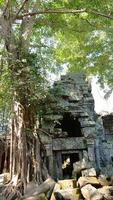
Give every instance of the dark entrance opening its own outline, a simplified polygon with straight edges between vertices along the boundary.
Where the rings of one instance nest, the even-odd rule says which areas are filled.
[[[63,179],[68,179],[72,178],[73,164],[75,162],[79,161],[80,160],[79,155],[79,153],[73,153],[69,154],[62,154],[62,169]]]
[[[69,113],[65,113],[62,120],[58,121],[61,122],[54,127],[56,128],[60,128],[63,130],[61,131],[66,131],[68,133],[68,137],[81,137],[82,135],[80,123],[78,119],[79,118],[75,118]]]

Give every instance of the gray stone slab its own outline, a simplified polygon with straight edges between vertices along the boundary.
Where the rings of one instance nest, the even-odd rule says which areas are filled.
[[[65,138],[53,139],[53,150],[55,151],[62,150],[66,150],[77,149],[75,150],[79,149],[77,150],[82,149],[86,149],[86,143],[83,137],[75,137],[77,138],[71,137],[73,138]]]

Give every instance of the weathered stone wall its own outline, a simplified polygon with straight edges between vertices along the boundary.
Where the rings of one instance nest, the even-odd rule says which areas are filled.
[[[106,136],[110,134],[111,135],[113,135],[113,115],[107,115],[102,117],[103,121],[104,133],[105,131]]]
[[[104,173],[108,173],[109,176],[112,172],[113,174],[113,168],[112,170],[113,166],[113,115],[107,115],[102,117],[103,127],[103,139],[101,136],[99,143],[100,143],[99,148],[101,160],[100,160],[102,171],[104,171]]]
[[[62,76],[60,81],[55,82],[53,88],[50,92],[46,100],[45,110],[45,114],[43,118],[43,129],[45,126],[46,130],[48,128],[52,132],[55,126],[59,121],[60,120],[62,120],[63,116],[64,113],[69,112],[74,118],[78,117],[80,122],[83,133],[84,135],[86,132],[86,137],[89,135],[94,134],[95,130],[95,123],[94,119],[95,115],[94,110],[94,102],[93,98],[91,94],[91,87],[85,79],[86,78],[84,74],[76,74],[72,75]]]
[[[61,77],[61,80],[55,82],[46,99],[44,110],[44,114],[42,124],[42,128],[48,132],[49,136],[42,137],[42,139],[45,143],[47,149],[49,161],[51,158],[50,171],[54,166],[54,160],[61,160],[62,151],[66,151],[75,150],[73,152],[80,151],[80,155],[84,158],[84,151],[89,162],[98,169],[102,171],[108,171],[106,169],[111,172],[111,168],[113,164],[113,116],[105,116],[102,120],[102,117],[97,115],[94,111],[94,102],[93,97],[91,93],[91,85],[87,82],[84,74],[69,74]],[[63,129],[62,122],[64,118],[65,114],[69,114],[71,119],[75,120],[75,126],[76,124],[76,118],[80,126],[81,131],[81,135],[76,134],[77,129],[75,129],[75,136],[71,136]],[[69,123],[68,119],[65,123]]]
[[[94,111],[94,101],[91,92],[91,88],[90,84],[86,80],[85,74],[69,74],[65,76],[62,76],[60,81],[55,82],[54,85],[46,99],[45,106],[44,114],[42,124],[42,128],[51,135],[52,141],[48,136],[48,145],[46,144],[48,155],[51,159],[54,164],[54,159],[60,160],[61,160],[62,151],[70,152],[70,150],[75,150],[73,152],[80,151],[79,155],[83,155],[81,156],[84,157],[84,152],[86,152],[88,159],[95,167],[96,163],[95,147],[96,141],[96,120],[95,122],[96,115]],[[70,120],[71,118],[75,124],[76,127],[76,119],[78,124],[80,124],[80,128],[80,132],[76,133],[79,129],[79,128],[75,129],[75,136],[73,133],[73,137],[65,130],[64,132],[62,125],[62,121],[64,118],[65,114],[70,116]],[[47,142],[47,135],[44,140]],[[69,123],[68,118],[65,123]],[[57,166],[59,169],[60,165],[59,163],[59,167]],[[53,156],[56,155],[56,158]],[[48,150],[49,148],[50,146],[50,150]],[[51,170],[52,172],[52,165]]]

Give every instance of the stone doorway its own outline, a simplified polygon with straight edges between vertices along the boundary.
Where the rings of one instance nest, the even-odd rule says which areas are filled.
[[[68,179],[72,178],[73,164],[75,162],[79,161],[80,160],[79,155],[79,153],[72,153],[68,154],[62,154],[62,173],[63,179]]]
[[[78,161],[82,159],[82,151],[70,150],[66,151],[58,151],[54,152],[54,170],[55,168],[54,174],[54,178],[57,179],[70,179],[72,178],[73,164],[73,163]]]

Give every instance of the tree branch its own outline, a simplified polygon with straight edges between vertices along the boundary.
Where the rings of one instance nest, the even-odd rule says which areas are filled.
[[[93,25],[88,19],[84,20],[91,26],[94,27],[95,26],[96,27],[93,22]]]
[[[77,14],[82,13],[86,11],[86,9],[82,9],[78,10],[74,9],[50,9],[46,10],[42,10],[35,12],[24,13],[23,15],[19,15],[18,18],[18,19],[22,19],[24,17],[28,16],[32,16],[42,14],[59,14],[72,13]]]
[[[36,12],[32,12],[24,13],[23,15],[19,15],[18,14],[17,19],[21,19],[27,16],[33,16],[43,14],[77,14],[85,12],[100,16],[110,19],[113,19],[113,16],[109,14],[102,13],[95,10],[89,10],[85,8],[83,9],[64,9],[66,8],[62,9],[62,8],[60,9],[55,9],[41,10]]]
[[[23,46],[21,46],[24,50],[25,52],[25,48],[27,52],[29,41],[30,43],[30,37],[32,33],[32,28],[35,23],[35,15],[31,17],[32,16],[27,15],[22,18],[21,29],[21,45]],[[38,2],[36,1],[32,6],[32,12],[34,13],[39,9],[39,5],[40,1],[38,0]],[[25,9],[26,9],[26,13],[29,12],[29,5],[26,4]],[[18,15],[17,18],[18,20]]]
[[[95,10],[89,10],[88,13],[89,13],[100,16],[110,19],[113,19],[113,16],[109,14],[102,13]]]
[[[27,2],[29,0],[24,0],[24,1],[20,8],[17,12],[15,16],[15,20],[19,14],[24,7],[24,6]]]
[[[9,0],[6,2],[6,5],[3,11],[3,16],[4,14],[5,13],[7,9],[9,4]]]

